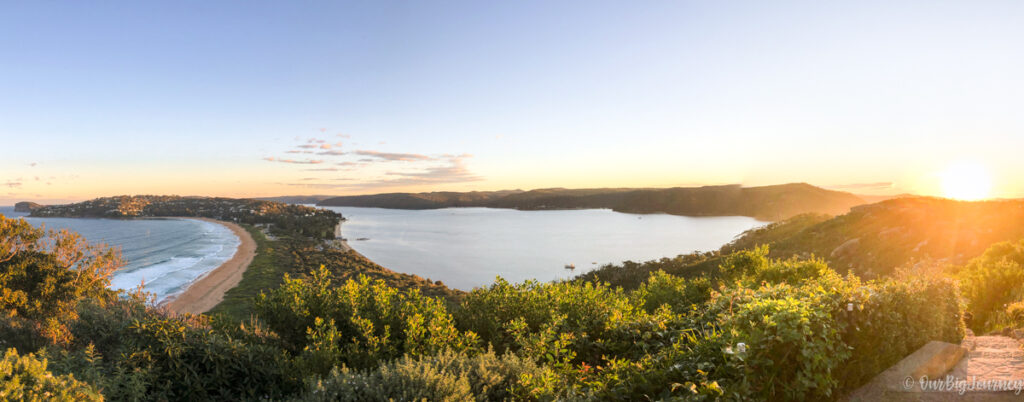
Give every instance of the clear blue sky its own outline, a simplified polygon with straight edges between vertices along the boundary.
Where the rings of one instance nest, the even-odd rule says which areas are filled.
[[[0,204],[21,199],[65,200],[134,192],[240,196],[553,187],[662,186],[738,183],[753,185],[800,181],[866,193],[938,192],[937,175],[949,164],[967,161],[986,166],[999,197],[1024,194],[1024,181],[1012,176],[1024,167],[1024,105],[1023,2],[702,2],[540,1],[488,2],[105,2],[101,5],[71,2],[9,2],[0,14]]]

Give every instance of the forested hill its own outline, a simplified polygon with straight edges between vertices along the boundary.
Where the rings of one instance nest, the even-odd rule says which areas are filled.
[[[266,197],[258,197],[253,199],[260,200],[278,202],[293,204],[315,204],[325,199],[332,198],[332,196],[324,195],[310,195],[308,196],[288,196]]]
[[[566,189],[560,188],[525,191],[402,193],[336,197],[321,201],[318,205],[392,208],[397,209],[429,209],[451,207],[479,207],[510,208],[526,210],[599,208],[606,208],[628,213],[663,213],[692,216],[719,216],[742,215],[768,220],[779,220],[805,213],[820,213],[834,215],[846,213],[853,206],[864,204],[862,199],[850,193],[828,190],[803,183],[756,187],[744,187],[736,185],[657,189]]]
[[[32,209],[31,217],[96,217],[119,218],[156,217],[175,217],[179,216],[202,217],[251,224],[269,224],[271,230],[329,239],[334,238],[335,228],[343,219],[341,215],[335,212],[306,206],[286,204],[279,202],[245,199],[145,195],[127,196],[103,197],[74,204],[42,206]]]
[[[960,264],[980,255],[992,244],[1002,241],[1015,241],[1024,237],[1024,200],[999,200],[979,202],[968,202],[926,197],[905,197],[853,208],[850,213],[832,218],[827,216],[804,215],[749,232],[722,250],[723,254],[764,244],[770,245],[772,257],[784,257],[813,254],[823,258],[838,270],[850,270],[867,277],[886,275],[895,268],[919,261]]]
[[[397,209],[434,209],[452,207],[481,207],[490,206],[494,201],[513,194],[522,193],[518,190],[508,190],[506,191],[464,192],[397,193],[387,193],[371,195],[345,196],[329,198],[321,201],[316,205],[323,206],[371,207]]]

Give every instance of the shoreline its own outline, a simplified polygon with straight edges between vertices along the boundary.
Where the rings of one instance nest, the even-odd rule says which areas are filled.
[[[157,305],[163,307],[176,314],[190,313],[195,314],[207,312],[222,301],[226,292],[239,284],[244,273],[255,256],[257,247],[255,241],[247,231],[235,223],[200,217],[179,217],[183,219],[194,219],[222,225],[231,230],[240,240],[238,248],[232,257],[219,266],[201,276],[187,285],[186,289],[175,295],[169,296]]]

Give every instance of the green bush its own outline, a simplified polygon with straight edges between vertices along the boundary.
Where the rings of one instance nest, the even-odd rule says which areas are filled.
[[[739,396],[733,391],[728,392],[725,388],[739,380],[739,369],[726,353],[727,338],[713,328],[698,327],[681,331],[675,334],[675,342],[635,359],[612,359],[603,366],[578,365],[575,370],[563,374],[569,379],[564,384],[550,381],[546,384],[529,377],[524,382],[532,397],[542,400],[717,400],[727,396],[737,400]]]
[[[1006,310],[1006,318],[1009,323],[1014,328],[1020,328],[1024,327],[1024,302],[1016,302],[1009,305]]]
[[[412,357],[407,355],[368,371],[356,371],[345,368],[335,369],[326,377],[311,384],[301,400],[316,401],[498,401],[520,400],[526,395],[519,382],[521,377],[539,375],[543,369],[527,359],[522,359],[512,354],[498,356],[492,351],[474,355],[449,351],[445,351],[435,355]]]
[[[716,292],[707,306],[708,314],[718,317],[722,329],[732,336],[732,350],[741,359],[744,372],[742,382],[730,388],[730,392],[770,399],[834,398],[839,393],[857,387],[931,340],[958,342],[964,336],[963,307],[955,281],[940,277],[908,276],[865,284],[855,277],[842,278],[819,261],[772,260],[760,249],[728,256],[722,270],[740,278],[721,293]],[[742,341],[747,350],[743,357],[736,347]]]
[[[54,371],[73,374],[96,385],[107,398],[117,400],[198,400],[279,397],[300,390],[301,380],[292,363],[275,338],[252,327],[231,329],[205,316],[169,316],[164,312],[146,307],[141,299],[125,298],[105,306],[86,303],[81,306],[79,318],[71,328],[76,340],[68,349],[50,348],[46,353],[53,362]]]
[[[648,313],[652,313],[663,305],[668,305],[672,311],[679,313],[688,312],[707,301],[711,294],[711,281],[706,277],[690,279],[668,274],[663,271],[656,271],[638,288],[631,293],[633,299]]]
[[[76,380],[73,376],[65,375],[55,376],[47,370],[47,360],[39,359],[32,354],[19,356],[15,349],[7,349],[0,363],[0,400],[25,401],[102,401],[103,397],[87,384]]]
[[[203,326],[196,326],[184,320],[153,315],[142,320],[136,320],[129,327],[124,339],[126,359],[116,364],[139,369],[147,374],[150,387],[147,391],[151,398],[175,400],[197,400],[274,397],[278,397],[294,390],[299,384],[298,374],[292,370],[283,350],[268,346],[243,342],[223,335]]]
[[[606,283],[614,287],[620,287],[627,291],[636,289],[655,272],[662,271],[672,275],[690,278],[713,273],[720,262],[721,256],[716,250],[711,252],[698,252],[643,262],[626,261],[618,265],[608,264],[580,275],[575,279],[587,282]]]
[[[34,227],[22,219],[8,219],[0,215],[0,341],[0,346],[34,350],[46,345],[71,342],[67,325],[76,319],[76,306],[82,300],[106,301],[113,298],[114,292],[108,290],[110,274],[120,265],[119,253],[102,246],[89,246],[79,235],[66,231],[47,231]]]
[[[995,317],[1006,310],[1006,305],[1021,299],[1024,294],[1024,240],[1016,242],[1004,242],[993,245],[982,255],[968,262],[968,264],[960,269],[958,275],[962,292],[968,303],[967,307],[973,316],[971,328],[980,334],[997,326]]]
[[[403,292],[388,286],[382,281],[372,281],[365,276],[334,286],[331,280],[332,274],[322,267],[307,279],[285,279],[283,286],[268,294],[263,294],[256,300],[256,309],[260,317],[282,340],[294,354],[301,355],[308,372],[323,375],[334,365],[344,364],[358,368],[375,367],[380,361],[394,359],[406,354],[413,356],[434,354],[446,349],[463,350],[478,346],[476,334],[457,331],[452,317],[440,299],[423,296],[415,289]]]
[[[765,399],[805,400],[833,398],[833,391],[838,385],[838,376],[834,373],[850,355],[845,345],[841,342],[840,331],[827,309],[792,297],[777,299],[760,299],[739,307],[735,314],[723,321],[723,326],[733,331],[737,345],[731,350],[743,359],[744,375],[740,389],[749,389],[752,393]]]
[[[600,362],[604,356],[617,354],[622,346],[613,344],[618,340],[610,335],[629,323],[646,320],[648,315],[634,304],[628,295],[620,289],[613,289],[605,285],[586,282],[540,283],[534,280],[513,285],[498,277],[495,283],[488,287],[475,289],[464,297],[462,304],[455,314],[460,328],[477,333],[484,342],[489,343],[500,353],[509,350],[515,352],[519,350],[527,334],[538,336],[546,331],[570,338],[567,345],[572,351],[577,362],[584,361],[594,364]]]

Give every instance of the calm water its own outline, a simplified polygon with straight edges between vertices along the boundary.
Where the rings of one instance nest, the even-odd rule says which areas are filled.
[[[767,223],[747,217],[685,217],[669,215],[640,215],[619,213],[609,210],[527,211],[481,208],[458,208],[418,211],[346,207],[327,207],[343,214],[348,220],[342,225],[342,233],[352,247],[370,259],[390,269],[442,281],[449,286],[466,290],[491,283],[499,275],[511,281],[534,279],[545,281],[574,276],[607,263],[617,263],[628,260],[643,261],[698,251],[715,250],[744,231]],[[575,264],[576,271],[563,269],[566,264]]]
[[[217,224],[191,219],[157,219],[131,220],[60,218],[26,218],[27,221],[36,226],[44,225],[48,229],[68,229],[79,233],[91,243],[102,243],[121,248],[125,266],[113,274],[112,287],[118,289],[134,289],[144,281],[144,289],[156,295],[158,300],[183,291],[189,283],[231,258],[241,242],[228,228]],[[13,212],[13,207],[0,207],[0,213],[8,217],[23,217],[27,214]]]

